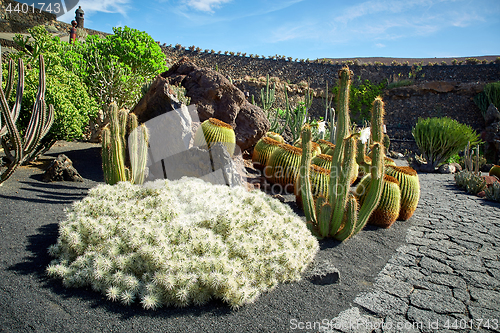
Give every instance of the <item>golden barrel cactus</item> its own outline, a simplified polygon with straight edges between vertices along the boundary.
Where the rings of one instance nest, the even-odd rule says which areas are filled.
[[[278,148],[281,143],[278,141],[268,136],[263,136],[257,143],[254,148],[252,155],[252,161],[255,168],[262,170],[266,166],[269,159],[272,154],[276,148]]]
[[[387,175],[389,175],[395,178],[399,181],[400,185],[401,195],[401,206],[400,213],[398,219],[404,221],[409,219],[414,213],[417,207],[420,196],[420,188],[418,174],[413,168],[405,166],[397,167],[399,166],[387,166],[385,171]]]
[[[291,184],[293,190],[294,183],[298,174],[300,166],[302,151],[302,149],[285,143],[279,145],[277,149],[272,153],[264,170],[264,173],[266,177],[271,183],[280,184],[287,190]]]
[[[209,150],[214,143],[222,143],[227,149],[230,155],[233,156],[235,149],[236,142],[235,133],[232,126],[222,121],[215,118],[209,118],[201,124],[197,131],[195,135],[194,144],[196,146],[203,146],[208,145]]]

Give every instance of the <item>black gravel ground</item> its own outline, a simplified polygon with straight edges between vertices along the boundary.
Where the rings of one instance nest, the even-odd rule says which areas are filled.
[[[104,296],[90,289],[65,288],[60,280],[48,279],[44,270],[51,260],[46,249],[57,240],[59,222],[65,218],[64,209],[74,201],[82,199],[89,189],[103,181],[100,158],[100,148],[97,144],[60,142],[41,160],[46,162],[62,153],[67,155],[85,180],[81,183],[62,182],[46,183],[41,181],[42,167],[22,167],[0,187],[0,332],[283,332],[294,331],[292,322],[319,322],[329,320],[350,307],[357,294],[370,288],[376,276],[395,252],[396,248],[405,242],[406,230],[416,221],[398,222],[389,229],[380,229],[369,226],[354,238],[343,243],[331,240],[321,241],[321,249],[317,257],[318,262],[330,260],[340,272],[340,282],[330,285],[316,285],[306,278],[299,282],[281,285],[274,290],[261,296],[256,302],[234,311],[221,301],[213,301],[205,306],[181,308],[161,308],[155,311],[144,311],[140,305],[124,306],[106,300]]]

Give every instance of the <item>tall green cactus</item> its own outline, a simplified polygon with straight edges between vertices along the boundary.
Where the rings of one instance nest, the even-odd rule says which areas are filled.
[[[130,112],[124,109],[118,110],[117,104],[113,102],[109,105],[108,114],[110,122],[102,131],[102,163],[105,180],[107,184],[113,185],[121,181],[129,181],[135,184],[140,184],[144,183],[147,158],[149,135],[147,128],[144,124],[138,126],[137,118],[135,114],[128,113]],[[127,144],[127,133],[128,134],[128,146]],[[127,145],[129,148],[127,155]]]
[[[273,83],[273,87],[271,88],[270,89],[270,84],[269,75],[267,75],[266,80],[266,87],[261,89],[260,96],[261,94],[261,99],[262,109],[265,111],[269,111],[271,108],[275,100],[275,83]]]
[[[302,129],[302,155],[300,173],[302,198],[304,210],[309,227],[313,234],[319,238],[330,236],[343,240],[359,232],[366,224],[371,214],[380,200],[383,187],[384,166],[383,162],[384,154],[382,142],[382,128],[384,108],[382,100],[378,98],[374,101],[372,110],[371,131],[372,142],[371,153],[372,164],[370,168],[372,180],[366,198],[359,208],[357,200],[350,192],[350,176],[356,163],[356,154],[364,154],[364,146],[357,143],[359,134],[350,134],[349,99],[349,89],[352,73],[349,68],[345,67],[339,71],[339,90],[337,110],[338,110],[336,138],[336,146],[333,152],[328,194],[328,200],[319,200],[315,202],[311,191],[310,172],[309,166],[312,158],[311,149],[311,127],[306,123]]]
[[[7,166],[7,169],[0,174],[0,185],[12,175],[19,165],[32,158],[37,151],[40,141],[48,132],[54,121],[54,110],[52,105],[46,106],[45,99],[45,68],[43,56],[39,55],[39,62],[40,66],[39,73],[39,84],[36,99],[33,108],[28,126],[25,131],[24,139],[22,138],[15,124],[19,116],[24,89],[24,65],[22,59],[19,59],[18,66],[18,80],[16,92],[16,99],[14,105],[10,107],[8,101],[12,92],[14,76],[14,63],[12,59],[9,60],[8,71],[8,78],[6,84],[6,90],[4,91],[2,83],[2,72],[0,66],[0,112],[2,116],[0,119],[0,140],[4,149],[5,154],[10,161]],[[10,143],[10,148],[7,144],[5,137],[7,137]],[[0,64],[2,63],[1,56],[1,47],[0,50]],[[2,118],[6,124],[2,126]],[[10,152],[11,148],[15,153]]]

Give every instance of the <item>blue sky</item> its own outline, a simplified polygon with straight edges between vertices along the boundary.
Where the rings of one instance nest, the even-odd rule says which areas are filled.
[[[201,48],[271,56],[277,54],[301,59],[374,57],[420,58],[500,55],[500,0],[355,0],[347,1],[325,0],[185,0],[80,0],[79,4],[85,12],[85,27],[111,33],[114,26],[126,26],[148,32],[156,41],[174,45],[178,43],[187,47],[193,45]],[[69,23],[74,17],[74,10],[58,19]]]

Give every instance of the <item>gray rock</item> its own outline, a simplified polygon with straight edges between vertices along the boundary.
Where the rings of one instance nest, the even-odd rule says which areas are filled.
[[[83,179],[76,169],[74,168],[71,160],[64,154],[59,154],[55,160],[53,160],[42,176],[42,180],[45,182],[60,181],[83,182]]]
[[[371,311],[380,315],[399,314],[405,314],[408,307],[408,305],[403,299],[399,298],[380,290],[376,290],[374,291],[359,295],[354,299],[354,303],[355,303]]]
[[[473,302],[471,305],[475,306],[479,306],[493,310],[500,310],[500,292],[491,290],[475,288],[476,287],[470,287],[470,297]]]
[[[420,262],[420,266],[432,272],[443,273],[452,273],[453,269],[446,265],[436,260],[427,257],[423,257],[421,261]]]
[[[336,267],[329,261],[323,261],[319,263],[315,263],[313,268],[309,274],[307,274],[307,278],[313,283],[319,285],[328,285],[333,284],[339,282],[340,278],[340,273]]]
[[[458,288],[466,289],[467,286],[465,281],[461,278],[455,275],[448,274],[444,274],[434,273],[427,277],[426,276],[426,280],[430,282],[446,286]]]
[[[351,308],[341,312],[338,316],[329,321],[328,327],[325,327],[320,330],[320,332],[329,333],[340,331],[346,333],[370,333],[374,331],[374,328],[379,328],[383,326],[383,319],[367,315],[361,314],[358,307],[351,307]]]
[[[484,116],[486,126],[491,125],[489,124],[495,123],[500,121],[500,113],[493,103],[491,103],[488,108]]]
[[[415,290],[410,296],[410,304],[418,308],[430,310],[439,313],[447,314],[450,313],[464,313],[466,309],[465,305],[460,301],[450,296],[439,293],[434,291],[428,290]]]
[[[385,275],[381,275],[375,282],[375,288],[401,298],[407,298],[413,290],[413,285],[409,283],[400,281]]]
[[[448,260],[448,265],[452,267],[456,270],[462,270],[480,272],[486,272],[486,268],[482,264],[481,260],[482,259],[475,256],[455,256]]]
[[[453,174],[456,172],[456,168],[454,165],[450,164],[443,164],[438,168],[438,172],[442,174]]]
[[[409,306],[407,313],[407,317],[409,321],[413,323],[415,328],[417,328],[422,332],[434,332],[444,332],[447,328],[446,326],[454,322],[457,318],[449,316],[436,313],[436,312],[425,310],[420,309],[413,306]]]

